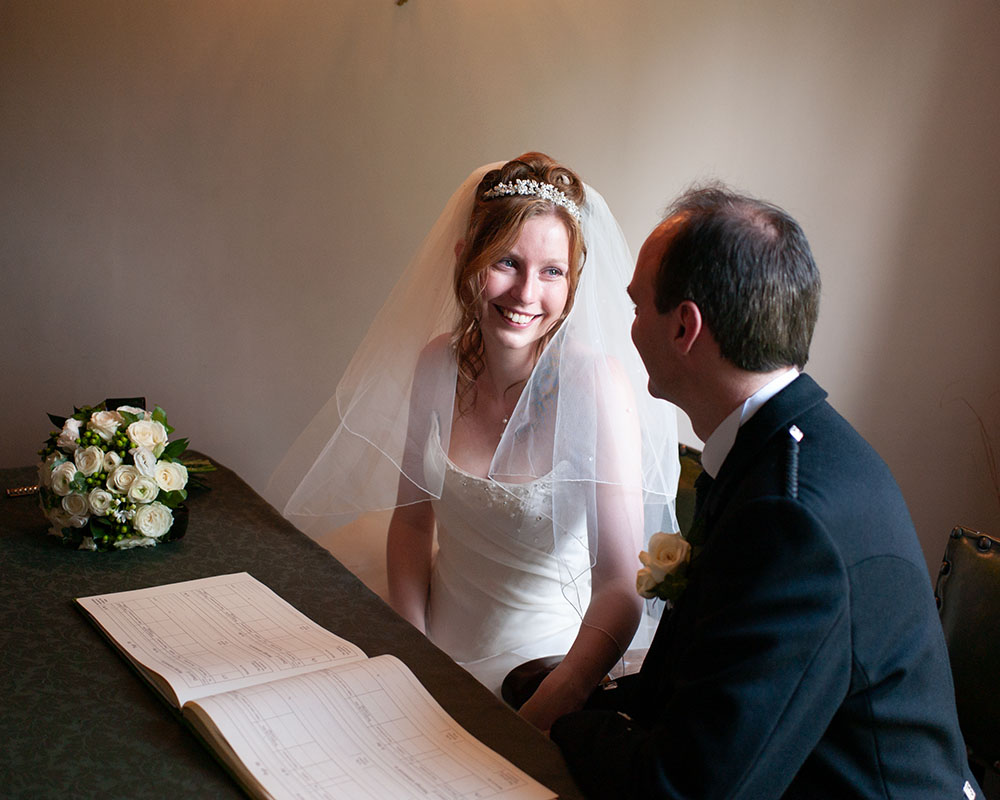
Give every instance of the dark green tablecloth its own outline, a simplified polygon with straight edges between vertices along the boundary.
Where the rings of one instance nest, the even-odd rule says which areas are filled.
[[[391,652],[406,663],[442,705],[464,728],[563,797],[580,797],[554,744],[517,716],[389,608],[325,550],[297,531],[229,469],[206,475],[211,490],[191,498],[189,528],[184,539],[158,547],[111,553],[82,552],[62,547],[57,538],[45,535],[46,526],[35,497],[9,498],[0,493],[0,704],[0,796],[7,798],[205,798],[242,796],[238,787],[171,709],[138,677],[73,604],[72,598],[137,588],[231,572],[248,571],[320,625],[358,644],[370,656]],[[34,468],[0,470],[0,489],[35,482]]]

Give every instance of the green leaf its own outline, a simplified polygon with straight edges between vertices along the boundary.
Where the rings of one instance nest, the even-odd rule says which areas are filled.
[[[120,413],[123,419],[124,425],[127,429],[127,426],[141,419],[140,416],[130,412],[122,411],[118,413]]]
[[[188,447],[190,439],[184,438],[172,441],[165,447],[160,458],[173,461],[178,459]]]
[[[674,574],[668,574],[656,587],[656,593],[658,597],[664,600],[675,601],[680,597],[687,585],[687,578],[682,575]]]
[[[210,491],[211,487],[207,483],[201,476],[200,474],[191,474],[189,469],[189,479],[187,485],[187,491]],[[201,472],[214,471],[215,467],[214,466],[209,469],[201,469],[197,471]]]
[[[87,494],[88,492],[86,482],[86,477],[82,472],[77,471],[74,476],[74,477],[70,483],[70,488],[81,494]]]
[[[107,517],[91,516],[90,521],[90,525],[94,533],[110,533],[112,530],[112,523]]]
[[[167,415],[164,409],[157,405],[152,413],[152,419],[161,423],[168,434],[172,433],[175,429],[167,422]]]
[[[47,414],[48,418],[56,428],[62,429],[66,421],[66,417],[62,417],[55,415],[51,414]]]
[[[198,473],[212,472],[217,470],[216,466],[207,458],[199,458],[195,459],[183,459],[181,461],[187,469],[189,474]]]
[[[162,492],[158,495],[157,500],[171,509],[178,507],[187,499],[187,492],[184,490],[175,490],[177,491]]]

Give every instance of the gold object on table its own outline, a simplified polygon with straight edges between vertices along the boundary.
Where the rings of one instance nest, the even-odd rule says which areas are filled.
[[[38,485],[31,485],[27,486],[13,487],[6,489],[6,495],[9,497],[20,497],[33,495],[38,493],[39,489]]]

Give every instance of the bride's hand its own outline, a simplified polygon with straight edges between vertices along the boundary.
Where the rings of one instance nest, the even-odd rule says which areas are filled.
[[[593,688],[589,683],[580,680],[580,675],[574,670],[564,667],[564,662],[547,675],[532,696],[524,703],[519,712],[521,716],[546,734],[556,719],[568,713],[582,709]]]

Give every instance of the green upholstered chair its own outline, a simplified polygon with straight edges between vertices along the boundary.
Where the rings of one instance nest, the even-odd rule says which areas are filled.
[[[981,532],[958,526],[951,531],[936,585],[935,594],[947,643],[954,681],[959,720],[974,771],[981,782],[995,783],[1000,772],[1000,540]]]

